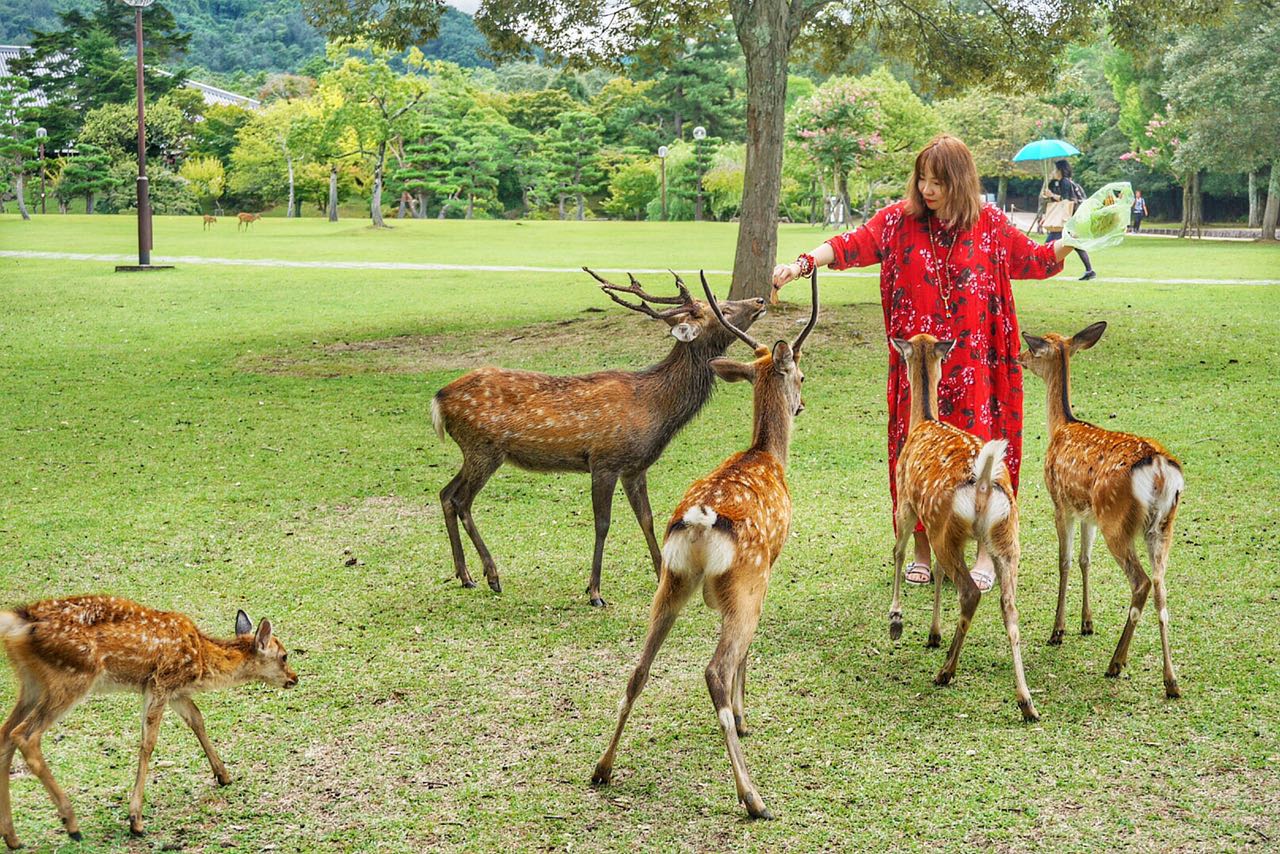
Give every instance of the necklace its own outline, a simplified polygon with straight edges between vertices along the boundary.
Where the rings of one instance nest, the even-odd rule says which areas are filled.
[[[958,234],[953,237],[945,259],[941,263],[938,275],[939,290],[944,304],[944,310],[947,317],[951,318],[950,302],[953,285],[949,266],[951,257],[958,239]],[[940,263],[932,226],[932,217],[926,219],[931,251],[936,265]]]

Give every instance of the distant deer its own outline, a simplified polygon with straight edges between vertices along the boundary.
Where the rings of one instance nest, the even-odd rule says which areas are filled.
[[[1002,461],[1007,444],[1003,439],[984,443],[979,437],[936,419],[940,365],[955,343],[920,333],[909,340],[889,339],[907,366],[911,398],[910,426],[895,472],[898,499],[894,559],[893,597],[890,612],[890,638],[896,641],[902,634],[901,584],[906,548],[918,521],[923,523],[937,561],[956,586],[961,611],[947,659],[934,680],[936,685],[945,686],[954,678],[961,649],[981,595],[965,562],[965,547],[970,539],[978,542],[978,561],[991,560],[998,580],[1003,617],[1011,648],[1017,701],[1025,721],[1039,720],[1024,677],[1015,593],[1020,552],[1018,514],[1010,476]],[[941,583],[935,583],[933,616],[927,647],[939,647],[941,639]]]
[[[794,417],[804,410],[801,391],[804,376],[799,367],[803,342],[816,324],[818,313],[817,273],[812,274],[812,314],[806,326],[792,345],[779,340],[770,351],[722,316],[703,277],[708,298],[721,323],[753,349],[756,359],[750,365],[719,357],[710,363],[718,376],[729,382],[745,380],[754,384],[753,436],[750,448],[727,458],[716,470],[690,487],[670,519],[662,551],[662,572],[652,606],[645,646],[626,690],[613,738],[593,773],[593,784],[609,784],[616,750],[631,709],[646,682],[655,657],[686,601],[701,586],[705,603],[722,614],[720,640],[704,675],[727,746],[739,800],[753,818],[773,818],[750,778],[738,737],[745,735],[745,687],[748,650],[758,624],[771,570],[789,534],[792,507],[784,475]]]
[[[203,223],[202,230],[207,230],[212,225],[216,224],[217,220],[216,216],[210,215],[203,215]]]
[[[136,781],[129,801],[129,827],[134,836],[143,834],[143,788],[166,703],[189,725],[204,750],[219,785],[229,784],[230,776],[205,732],[203,718],[190,697],[196,692],[257,681],[291,689],[299,681],[268,620],[261,620],[256,629],[244,611],[237,612],[234,639],[218,641],[203,634],[189,618],[179,613],[157,611],[118,597],[85,596],[39,602],[0,613],[0,639],[18,678],[17,706],[0,729],[0,833],[11,850],[20,847],[13,825],[9,789],[10,769],[15,750],[21,751],[29,769],[45,786],[70,837],[78,842],[82,838],[72,805],[48,768],[40,748],[44,732],[90,691],[135,690],[143,696],[143,730]]]
[[[261,214],[240,212],[238,215],[238,223],[237,227],[238,231],[242,228],[247,231],[250,225],[255,221],[261,219]]]
[[[1105,543],[1125,572],[1132,589],[1128,618],[1105,676],[1117,677],[1127,663],[1129,646],[1150,590],[1154,589],[1162,646],[1165,692],[1170,699],[1180,696],[1171,656],[1165,578],[1175,519],[1184,485],[1180,463],[1157,442],[1131,434],[1109,431],[1075,418],[1071,409],[1069,359],[1075,352],[1093,347],[1105,331],[1106,322],[1095,323],[1068,338],[1052,333],[1039,337],[1023,333],[1029,349],[1018,356],[1020,363],[1041,377],[1047,385],[1050,440],[1045,454],[1045,482],[1054,506],[1059,548],[1059,585],[1057,609],[1049,645],[1061,644],[1065,631],[1066,588],[1072,560],[1074,525],[1079,521],[1081,542],[1080,565],[1082,580],[1082,635],[1093,634],[1088,584],[1092,547],[1100,527]],[[1143,569],[1133,542],[1140,535],[1145,542],[1152,573],[1149,579]]]
[[[723,354],[735,336],[719,324],[706,304],[694,299],[676,274],[677,297],[649,296],[633,277],[629,287],[614,285],[584,267],[614,302],[667,324],[676,341],[666,359],[639,372],[607,371],[568,377],[490,367],[468,373],[438,391],[431,402],[432,422],[439,437],[451,436],[464,455],[461,470],[440,494],[457,579],[468,589],[476,586],[467,570],[458,527],[459,517],[478,553],[491,590],[501,592],[497,567],[472,518],[471,507],[475,497],[504,460],[533,471],[589,471],[596,538],[588,593],[593,606],[604,607],[600,586],[604,542],[609,530],[613,496],[619,479],[645,536],[656,574],[661,563],[647,490],[647,472],[677,432],[695,416],[712,394],[715,376],[708,362]],[[766,310],[763,298],[724,302],[722,311],[736,324],[746,328]],[[641,302],[626,302],[618,294],[634,294]],[[656,311],[650,304],[670,306]]]

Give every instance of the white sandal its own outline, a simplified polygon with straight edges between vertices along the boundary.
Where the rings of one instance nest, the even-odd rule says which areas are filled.
[[[909,584],[923,586],[932,582],[932,575],[930,567],[926,564],[918,562],[912,562],[905,567],[904,572],[904,580]],[[913,570],[921,570],[922,572],[917,572],[915,580],[912,577]],[[923,574],[923,580],[918,580],[921,576]]]
[[[990,569],[976,569],[970,572],[970,576],[980,592],[985,593],[991,590],[994,585],[995,579],[994,567]]]

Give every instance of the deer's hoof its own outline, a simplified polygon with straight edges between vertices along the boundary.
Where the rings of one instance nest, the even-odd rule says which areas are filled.
[[[744,800],[744,804],[751,818],[762,820],[773,820],[774,816],[768,809],[758,794],[753,792]]]
[[[1166,697],[1169,699],[1179,699],[1181,696],[1181,691],[1175,680],[1171,682],[1166,682],[1165,687]]]
[[[1082,623],[1080,634],[1083,636],[1089,636],[1094,634],[1093,622],[1089,620]]]
[[[937,674],[934,680],[934,684],[939,687],[944,687],[950,684],[953,678],[953,674],[947,670],[943,670]]]
[[[215,775],[215,779],[219,787],[224,787],[230,785],[231,781],[230,775]]]
[[[488,585],[494,593],[501,593],[502,591],[500,580],[496,577],[495,577],[488,580]]]
[[[83,836],[81,832],[77,830],[73,832],[68,830],[69,837],[74,841],[79,842],[83,841]]]
[[[939,634],[932,633],[927,637],[926,647],[931,649],[940,647],[941,638]]]
[[[1122,672],[1123,666],[1120,664],[1113,661],[1109,666],[1104,675],[1107,678],[1118,678]]]
[[[593,785],[598,786],[606,786],[611,783],[612,767],[607,767],[602,764],[598,764],[591,779]]]
[[[897,641],[902,636],[903,626],[901,616],[899,616],[890,618],[889,632],[890,639],[893,641]]]
[[[1036,722],[1040,719],[1038,713],[1030,700],[1019,700],[1018,704],[1022,714],[1024,722]]]
[[[607,606],[607,602],[602,598],[598,596],[595,596],[590,599],[590,606],[598,608],[603,608]]]
[[[15,836],[11,838],[6,836],[5,843],[9,850],[18,850],[23,848],[22,842],[21,844]]]
[[[1065,632],[1061,629],[1055,629],[1052,633],[1050,638],[1048,641],[1048,645],[1053,646],[1060,646],[1063,642]]]
[[[461,582],[461,586],[465,589],[475,589],[477,585],[473,580],[469,579],[463,579]]]
[[[140,821],[135,823],[131,818],[129,830],[131,836],[136,837],[141,837],[145,836],[145,831]]]

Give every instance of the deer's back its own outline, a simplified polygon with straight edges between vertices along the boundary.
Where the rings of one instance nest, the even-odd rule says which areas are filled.
[[[577,376],[555,376],[541,373],[486,367],[467,374],[441,389],[436,396],[444,428],[464,450],[473,445],[487,445],[503,453],[513,464],[536,470],[589,470],[596,461],[642,457],[661,437],[653,412],[640,401],[636,375],[616,370]]]
[[[728,520],[738,554],[754,555],[758,553],[766,556],[767,562],[754,567],[766,573],[781,551],[790,530],[792,508],[783,465],[776,457],[767,452],[753,449],[733,455],[710,474],[692,484],[675,510],[668,525],[668,532],[682,520],[690,509],[703,506],[713,510],[720,519]]]
[[[16,609],[16,613],[30,624],[25,637],[7,642],[8,651],[16,667],[42,669],[52,667],[101,680],[99,687],[140,688],[150,683],[168,686],[184,684],[197,678],[200,665],[200,633],[192,621],[181,613],[159,611],[119,597],[82,596],[41,601]]]
[[[930,420],[923,421],[910,431],[897,462],[896,475],[899,502],[905,499],[911,502],[928,527],[930,519],[943,518],[950,515],[955,491],[973,476],[973,466],[985,442],[976,436],[952,425]],[[1012,502],[1014,494],[1007,469],[1002,468],[994,482]]]
[[[1046,451],[1045,474],[1046,486],[1055,505],[1065,505],[1077,513],[1086,515],[1098,512],[1118,502],[1127,502],[1132,498],[1132,470],[1139,463],[1161,455],[1177,465],[1177,461],[1159,442],[1132,434],[1107,430],[1086,422],[1078,421],[1065,424],[1055,432]]]

